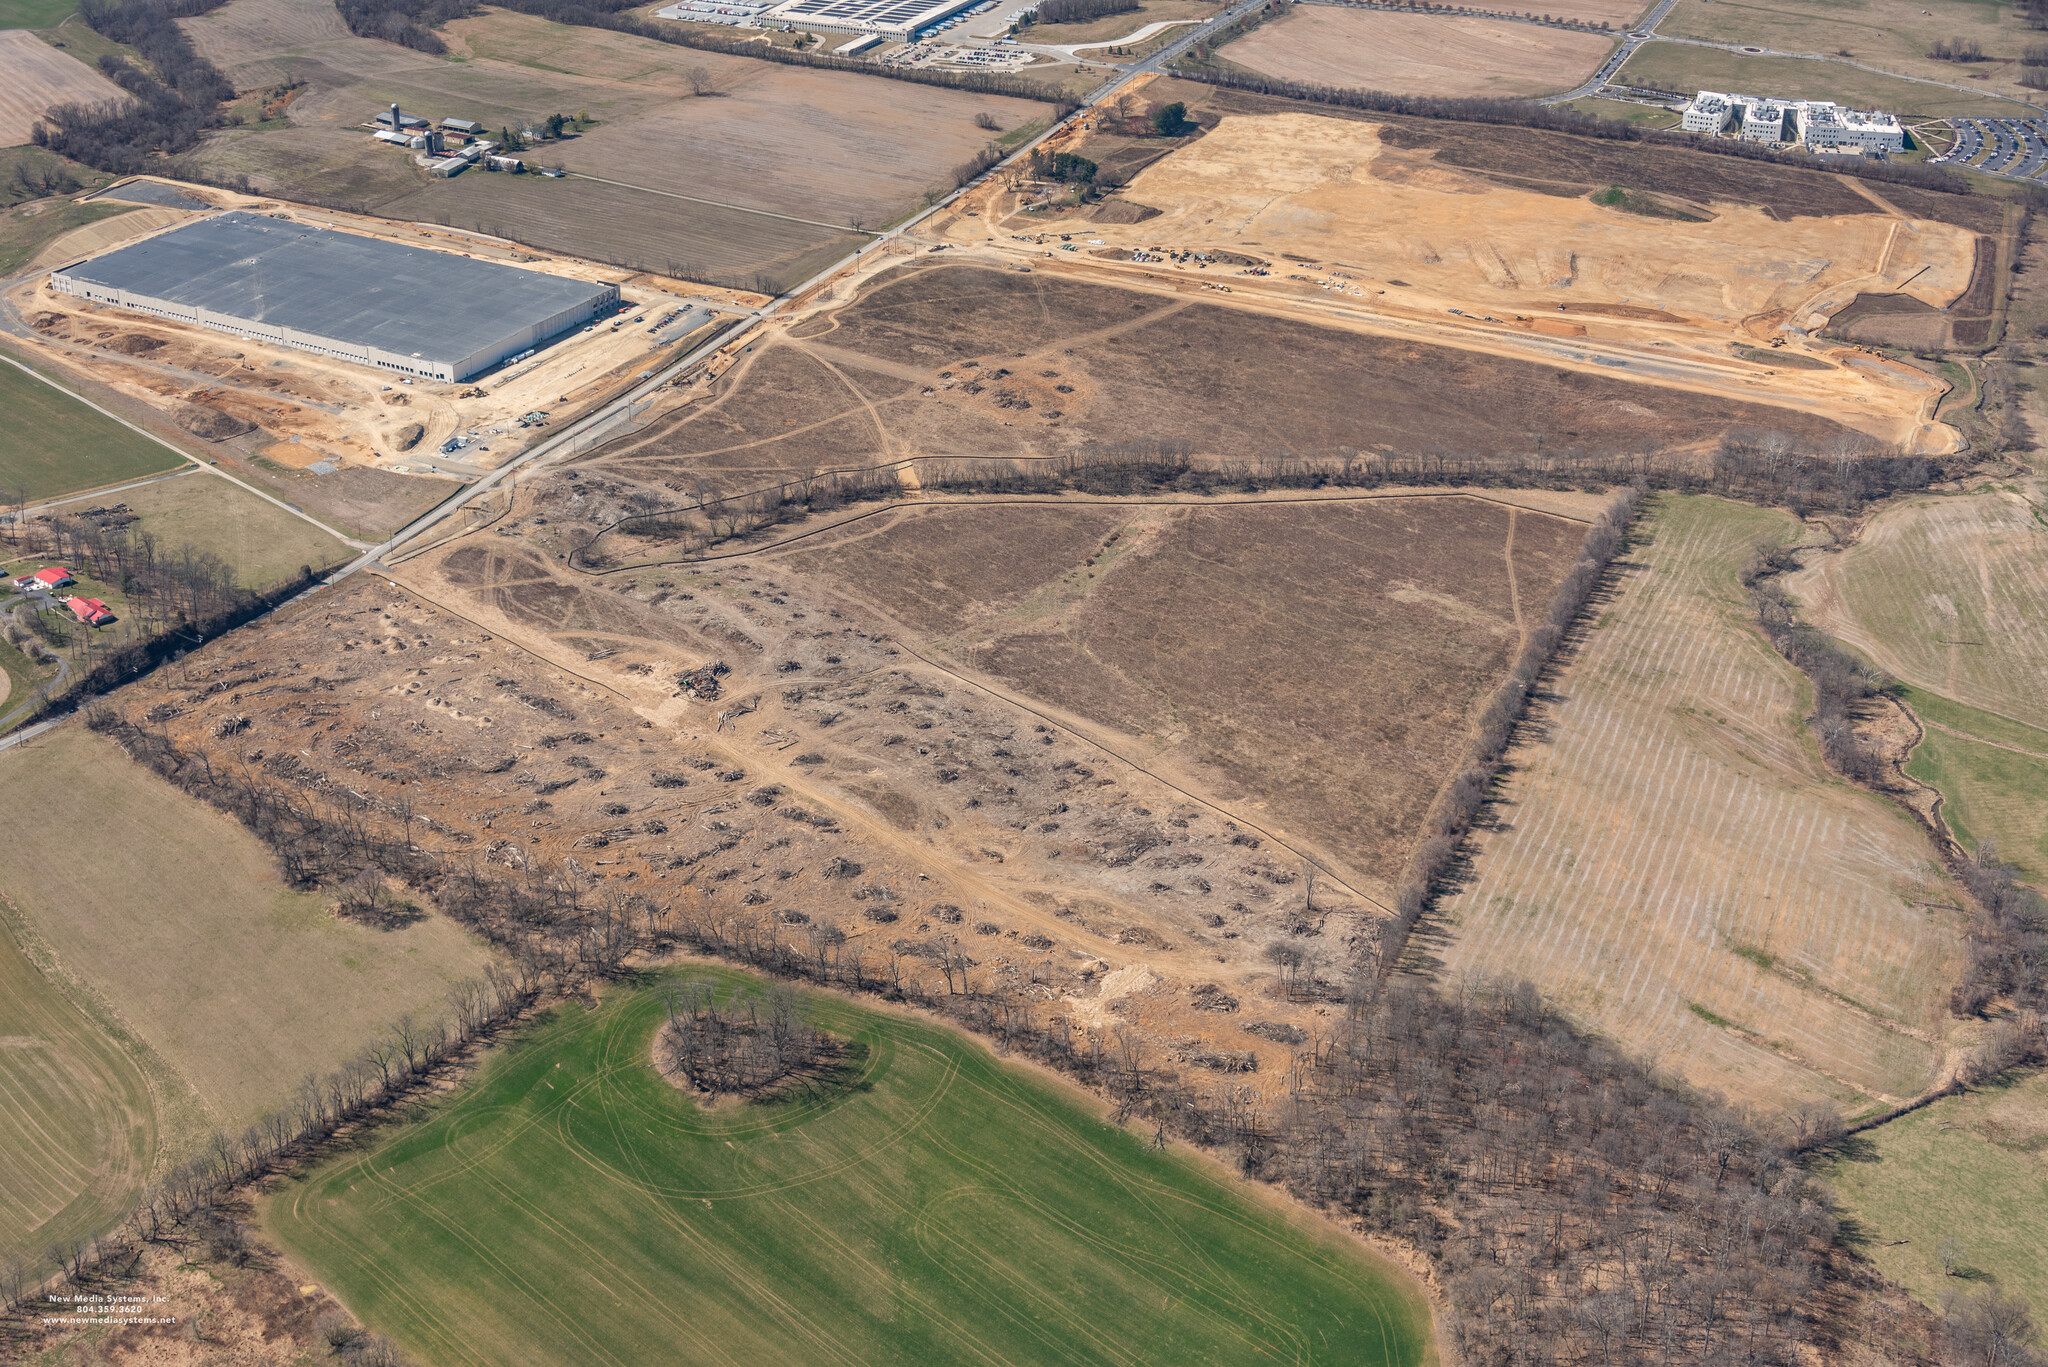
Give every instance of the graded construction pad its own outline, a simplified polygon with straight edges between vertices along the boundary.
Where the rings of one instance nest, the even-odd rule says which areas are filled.
[[[52,273],[52,288],[84,298],[356,362],[454,383],[618,307],[618,288],[236,211],[212,217]]]

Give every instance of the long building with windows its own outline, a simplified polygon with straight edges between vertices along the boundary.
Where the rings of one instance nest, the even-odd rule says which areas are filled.
[[[241,211],[213,215],[105,255],[64,266],[51,273],[52,288],[83,299],[420,378],[459,383],[621,307],[618,286],[577,280]]]
[[[1819,153],[1886,154],[1905,150],[1905,132],[1895,115],[1883,112],[1849,110],[1829,101],[1782,100],[1701,90],[1682,110],[1681,127],[1686,131],[1710,135],[1732,133],[1747,141],[1777,145],[1798,142]]]

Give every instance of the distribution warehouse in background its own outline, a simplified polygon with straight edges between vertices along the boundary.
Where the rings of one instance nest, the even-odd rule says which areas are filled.
[[[460,382],[620,307],[618,286],[570,279],[236,210],[210,217],[96,258],[63,267],[51,274],[52,288],[88,300],[410,375]]]
[[[966,11],[992,7],[992,0],[681,0],[654,12],[660,18],[749,26],[798,25],[808,29],[874,35],[907,41]]]
[[[1683,111],[1681,125],[1685,131],[1711,135],[1733,133],[1743,140],[1774,145],[1799,141],[1816,152],[1866,154],[1896,153],[1904,150],[1906,135],[1896,116],[1885,112],[1848,110],[1830,101],[1783,100],[1701,90]]]

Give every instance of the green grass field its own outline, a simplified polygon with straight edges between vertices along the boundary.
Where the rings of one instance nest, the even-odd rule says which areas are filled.
[[[1907,687],[1903,696],[1925,725],[1925,738],[1906,767],[1908,774],[1942,791],[1944,816],[1959,840],[1974,853],[1986,839],[1995,841],[2001,858],[2018,866],[2026,879],[2048,886],[2048,737],[2047,733],[1918,689]]]
[[[305,1074],[339,1067],[405,1011],[428,1017],[442,1011],[450,983],[481,974],[490,952],[466,932],[438,915],[391,933],[340,921],[320,895],[292,892],[280,882],[269,851],[246,828],[175,789],[104,739],[72,724],[0,754],[0,787],[12,812],[36,812],[36,820],[0,822],[0,892],[84,999],[101,1003],[165,1064],[158,1094],[192,1098],[184,1113],[164,1122],[165,1149],[180,1157],[214,1125],[237,1130],[286,1101]]]
[[[113,1032],[82,1010],[32,963],[17,943],[18,925],[5,904],[0,902],[0,1260],[39,1255],[54,1242],[92,1233],[123,1213],[154,1159],[157,1136],[156,1115],[147,1078]]]
[[[264,588],[296,574],[303,564],[318,571],[344,562],[351,554],[346,544],[309,523],[232,484],[204,473],[197,473],[120,493],[113,501],[125,502],[140,520],[131,530],[152,532],[162,546],[174,548],[185,543],[214,552],[235,567],[240,583],[253,588]]]
[[[1933,1306],[1940,1304],[1944,1291],[1974,1292],[1992,1283],[2029,1301],[2037,1317],[2048,1313],[2048,1262],[2042,1258],[2042,1230],[2048,1219],[2048,1075],[2039,1075],[2007,1087],[1980,1090],[1947,1099],[1857,1138],[1846,1157],[1831,1164],[1828,1174],[1856,1228],[1863,1252],[1887,1275]],[[1943,1273],[1939,1248],[1946,1237],[1960,1244],[1956,1276]]]
[[[8,440],[0,443],[0,501],[11,501],[22,488],[32,501],[121,482],[168,470],[185,463],[176,453],[107,418],[0,358],[0,413],[5,413]]]
[[[1679,116],[1666,109],[1638,104],[1630,101],[1591,97],[1566,102],[1563,107],[1572,111],[1603,119],[1656,129],[1676,127],[1680,121]]]
[[[1979,96],[1864,70],[1841,62],[1757,56],[1683,44],[1654,42],[1643,45],[1624,65],[1614,79],[1619,84],[1683,92],[1705,89],[1763,93],[1787,99],[1830,99],[1859,108],[1880,108],[1904,115],[1926,116],[2028,117],[2025,105],[1986,94]],[[1963,84],[1967,72],[1953,74],[1954,83]]]
[[[31,29],[54,28],[77,9],[76,0],[0,0],[0,29],[26,28]]]
[[[1421,1363],[1431,1361],[1427,1307],[1409,1278],[1313,1220],[1236,1189],[1201,1162],[1110,1126],[1078,1095],[994,1057],[949,1029],[822,996],[806,1000],[813,1020],[855,1042],[858,1082],[765,1104],[731,1102],[709,1112],[662,1080],[649,1061],[663,1006],[659,985],[613,988],[598,1010],[562,1006],[512,1040],[461,1092],[266,1200],[265,1221],[278,1238],[371,1325],[429,1364],[1060,1364]],[[755,982],[741,974],[691,969],[733,987]]]

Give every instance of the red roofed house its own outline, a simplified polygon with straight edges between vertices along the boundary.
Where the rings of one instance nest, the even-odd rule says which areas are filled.
[[[71,572],[61,567],[48,567],[28,576],[16,579],[13,584],[17,590],[26,591],[37,588],[53,590],[67,586],[74,582]]]
[[[117,620],[102,600],[77,597],[72,597],[67,600],[66,606],[79,621],[95,626],[105,625]]]

